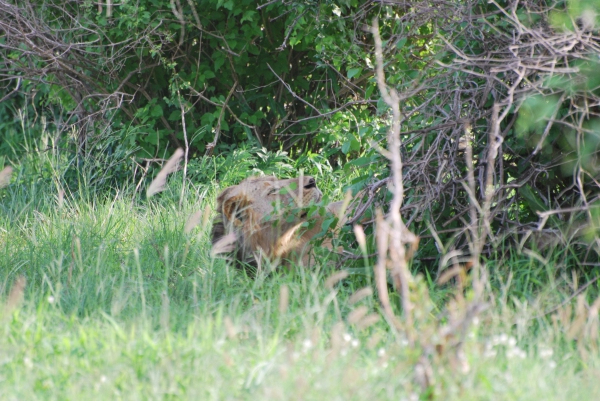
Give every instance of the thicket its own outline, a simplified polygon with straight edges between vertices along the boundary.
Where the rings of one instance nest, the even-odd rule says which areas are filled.
[[[405,189],[401,213],[410,229],[422,237],[416,261],[439,260],[440,255],[468,253],[470,204],[491,203],[484,256],[493,257],[513,250],[540,258],[537,251],[571,243],[559,253],[562,265],[577,266],[582,274],[594,274],[598,261],[597,229],[600,225],[598,148],[600,144],[598,123],[600,44],[597,1],[417,1],[408,3],[387,1],[291,1],[153,0],[123,1],[114,5],[82,1],[0,1],[0,158],[19,169],[14,179],[22,183],[44,179],[75,192],[83,180],[90,189],[104,191],[131,183],[136,189],[152,177],[155,168],[177,148],[185,149],[188,177],[193,183],[214,178],[235,181],[249,174],[268,173],[295,175],[297,169],[335,171],[339,180],[355,192],[365,186],[380,187],[390,175],[385,150],[391,114],[376,85],[373,35],[368,31],[373,17],[379,17],[387,83],[399,92],[401,148]],[[57,162],[53,165],[36,165],[30,158],[37,152],[52,152]],[[368,200],[386,208],[392,195],[375,191]]]
[[[13,397],[42,396],[76,398],[88,392],[99,398],[138,394],[142,397],[268,398],[289,393],[303,399],[343,394],[347,398],[417,399],[512,398],[590,399],[597,391],[598,362],[598,229],[600,225],[598,145],[599,65],[598,1],[437,0],[427,1],[305,1],[161,0],[112,1],[0,0],[0,331],[0,379]],[[210,224],[216,193],[252,174],[313,175],[328,199],[342,199],[347,188],[364,194],[352,220],[342,234],[343,252],[318,249],[311,269],[279,269],[267,260],[251,279],[211,252]]]

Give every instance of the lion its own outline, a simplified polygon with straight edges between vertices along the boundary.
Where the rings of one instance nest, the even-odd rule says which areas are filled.
[[[264,258],[272,262],[285,264],[294,263],[308,265],[310,254],[309,241],[321,232],[324,219],[339,215],[338,227],[343,223],[344,217],[340,215],[344,205],[344,201],[328,204],[325,217],[317,214],[312,218],[308,216],[310,206],[322,201],[322,194],[313,177],[307,176],[291,179],[278,179],[274,176],[248,177],[237,185],[226,188],[217,197],[217,216],[213,223],[212,235],[213,253],[221,253],[234,251],[233,258],[238,266],[252,266],[256,268],[260,260]],[[324,246],[331,246],[330,242],[325,241]]]

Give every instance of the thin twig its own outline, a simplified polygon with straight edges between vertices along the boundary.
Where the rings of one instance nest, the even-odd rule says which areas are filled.
[[[239,82],[235,81],[230,90],[225,100],[221,106],[221,110],[215,130],[215,135],[214,140],[210,143],[206,145],[206,151],[205,155],[207,156],[211,155],[218,141],[222,121],[226,107],[238,83]]]

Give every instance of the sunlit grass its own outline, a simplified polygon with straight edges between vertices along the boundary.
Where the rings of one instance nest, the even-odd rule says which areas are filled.
[[[38,190],[34,204],[17,189],[8,187],[13,197],[4,197],[0,219],[0,399],[41,399],[284,399],[313,400],[334,399],[591,400],[600,393],[600,357],[598,353],[598,324],[587,308],[560,310],[560,317],[552,320],[541,296],[564,300],[559,294],[525,293],[531,280],[526,270],[532,267],[515,259],[513,281],[506,291],[492,289],[495,303],[490,303],[460,343],[456,359],[434,351],[428,361],[434,381],[424,391],[415,368],[422,346],[409,347],[402,333],[392,330],[384,318],[361,327],[360,313],[380,314],[376,295],[350,298],[359,289],[371,286],[370,275],[352,275],[329,288],[326,280],[336,273],[332,264],[261,274],[254,279],[210,256],[209,224],[201,223],[186,235],[184,228],[190,214],[212,206],[217,187],[209,183],[195,191],[189,190],[180,210],[175,198],[181,191],[175,188],[145,202],[127,195],[79,200],[66,196],[59,208],[57,196],[50,189]],[[427,311],[417,323],[426,343],[434,345],[436,327],[444,324],[443,303]],[[436,291],[449,292],[431,285],[432,299],[448,299],[448,295],[436,297]],[[508,267],[495,266],[498,275],[512,270]],[[26,280],[22,290],[15,284],[20,276]]]

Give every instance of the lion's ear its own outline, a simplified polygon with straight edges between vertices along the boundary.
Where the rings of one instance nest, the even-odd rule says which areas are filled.
[[[236,225],[241,225],[244,220],[245,220],[246,210],[250,203],[248,199],[243,195],[236,195],[222,200],[221,207],[222,212],[226,219]]]

